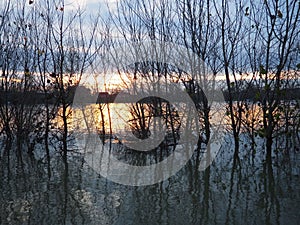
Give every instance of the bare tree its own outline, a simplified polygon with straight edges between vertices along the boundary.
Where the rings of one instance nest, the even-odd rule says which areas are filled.
[[[239,45],[244,36],[242,32],[243,27],[244,15],[243,10],[245,3],[239,0],[234,1],[214,1],[214,12],[217,16],[218,25],[220,30],[221,36],[221,41],[219,51],[219,57],[222,62],[225,76],[226,80],[226,86],[228,93],[228,114],[230,118],[231,122],[231,126],[233,134],[235,146],[235,153],[239,152],[238,151],[239,145],[239,134],[241,126],[241,120],[242,108],[239,101],[234,102],[234,96],[233,92],[239,88],[238,81],[238,74],[237,62],[240,49],[239,50]]]
[[[266,139],[267,159],[271,159],[271,153],[274,135],[274,130],[279,121],[280,108],[283,91],[282,81],[289,80],[288,74],[296,68],[296,59],[297,45],[299,45],[299,2],[295,1],[274,1],[261,2],[251,1],[248,8],[249,12],[248,17],[251,22],[252,34],[252,49],[249,53],[249,60],[257,72],[259,83],[260,91],[257,97],[262,102],[263,120],[263,125],[262,134]]]
[[[87,68],[91,63],[97,50],[94,45],[94,37],[95,39],[98,23],[98,18],[91,22],[92,26],[85,22],[84,17],[84,13],[80,8],[75,11],[67,12],[65,3],[60,1],[53,3],[49,1],[46,1],[47,8],[45,9],[46,23],[50,29],[48,33],[46,45],[47,50],[51,56],[50,59],[50,67],[52,70],[50,73],[57,91],[57,96],[61,110],[59,114],[62,119],[62,129],[61,133],[62,153],[64,162],[67,163],[68,142],[69,130],[69,122],[68,120],[72,112],[70,107],[75,90]],[[89,28],[89,32],[84,32],[85,28]]]
[[[210,103],[204,93],[208,93],[209,90],[213,90],[215,87],[215,80],[216,76],[221,70],[221,63],[216,54],[218,50],[217,48],[220,37],[217,28],[217,24],[215,23],[216,15],[213,15],[214,10],[211,1],[199,1],[188,0],[184,1],[176,1],[177,10],[176,13],[179,22],[177,26],[179,37],[179,42],[182,42],[187,48],[192,50],[202,62],[197,63],[203,67],[202,63],[206,63],[205,68],[200,68],[196,75],[195,80],[201,83],[190,85],[186,88],[192,93],[202,100],[194,102],[202,115],[200,115],[204,122],[205,136],[207,137],[200,139],[207,144],[210,138]]]
[[[40,114],[41,110],[36,104],[37,99],[33,98],[34,94],[38,89],[39,85],[34,78],[36,70],[36,58],[34,42],[32,41],[33,37],[33,32],[32,25],[34,21],[32,10],[27,8],[27,5],[19,2],[7,2],[3,16],[3,38],[0,39],[3,41],[1,48],[2,60],[1,64],[2,68],[1,87],[2,91],[1,114],[2,120],[4,124],[4,131],[9,139],[12,139],[12,134],[15,134],[19,155],[21,155],[21,151],[23,144],[27,144],[27,150],[32,153],[36,140],[37,136],[39,132],[37,128],[41,118],[38,118],[38,114]]]

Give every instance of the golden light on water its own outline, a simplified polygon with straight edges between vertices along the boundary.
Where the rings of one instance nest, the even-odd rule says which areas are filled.
[[[126,123],[130,118],[130,113],[128,104],[117,103],[119,104],[92,104],[88,105],[83,108],[72,108],[72,119],[69,120],[75,132],[93,132],[97,131],[99,133],[109,133],[110,131],[115,132],[119,130],[123,130],[126,129]]]

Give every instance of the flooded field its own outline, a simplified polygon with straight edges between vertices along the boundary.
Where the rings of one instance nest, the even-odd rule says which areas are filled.
[[[53,175],[48,178],[46,165],[39,160],[27,159],[8,164],[2,159],[1,167],[0,200],[1,204],[0,217],[1,224],[159,224],[295,224],[299,222],[300,186],[300,157],[298,153],[292,151],[289,155],[280,153],[275,155],[271,163],[260,159],[260,153],[253,157],[247,148],[243,148],[239,157],[232,158],[233,152],[229,145],[223,147],[213,164],[204,171],[199,171],[197,167],[197,153],[181,171],[167,180],[154,185],[136,187],[120,185],[103,178],[92,170],[77,156],[71,156],[67,172],[60,159],[53,158],[51,171]]]
[[[209,224],[244,225],[300,225],[300,60],[300,3],[295,0],[237,0],[231,1],[209,0],[99,0],[0,0],[0,225],[78,225],[204,225]]]
[[[183,224],[297,224],[300,219],[299,209],[300,201],[300,152],[296,147],[288,150],[279,147],[285,145],[285,135],[276,139],[277,144],[271,161],[265,160],[264,139],[257,137],[255,150],[251,148],[251,141],[245,132],[240,135],[240,145],[239,154],[234,154],[233,140],[225,129],[223,143],[213,163],[204,171],[200,169],[200,163],[203,153],[201,149],[196,150],[186,165],[173,176],[161,182],[152,185],[142,186],[129,186],[115,183],[103,177],[88,164],[84,156],[85,148],[76,138],[70,141],[70,146],[74,146],[69,153],[67,167],[63,162],[58,152],[52,150],[50,165],[46,162],[43,145],[35,151],[35,155],[31,157],[25,154],[21,158],[14,154],[7,155],[2,151],[0,173],[1,177],[0,188],[0,224],[142,224]],[[111,105],[110,112],[120,112],[110,116],[112,128],[109,127],[109,117],[106,113],[105,132],[101,131],[101,125],[98,129],[100,142],[106,150],[123,162],[135,165],[150,165],[161,161],[170,155],[176,146],[176,137],[171,145],[161,145],[154,150],[145,153],[126,148],[126,141],[119,141],[116,136],[117,130],[123,122],[120,118],[131,117],[125,113],[121,113],[120,105]],[[73,131],[73,135],[87,132],[82,124]],[[94,120],[86,115],[86,120],[82,119],[82,123]],[[102,116],[92,113],[94,119]],[[17,146],[11,145],[11,152]],[[109,134],[110,128],[116,133]],[[86,110],[91,112],[88,106]]]

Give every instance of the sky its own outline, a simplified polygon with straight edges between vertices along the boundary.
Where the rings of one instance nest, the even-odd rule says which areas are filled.
[[[101,5],[105,6],[106,5],[112,5],[118,0],[66,0],[71,3],[76,7],[76,6],[80,6],[81,8],[85,8],[88,10],[86,11],[91,11],[98,10]]]

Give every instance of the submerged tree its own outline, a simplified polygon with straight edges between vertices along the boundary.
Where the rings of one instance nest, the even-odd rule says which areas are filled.
[[[263,128],[261,131],[266,140],[267,158],[271,158],[273,139],[276,135],[274,132],[279,120],[281,114],[280,110],[284,93],[284,89],[288,87],[283,84],[290,79],[290,75],[296,69],[297,61],[297,45],[299,45],[299,18],[300,11],[299,2],[295,1],[274,1],[259,2],[253,1],[250,2],[248,15],[250,23],[251,31],[249,27],[250,37],[250,41],[252,49],[248,49],[247,54],[252,67],[256,71],[255,74],[257,76],[259,91],[256,98],[261,102],[263,115]]]
[[[38,139],[40,134],[39,125],[42,119],[40,116],[42,109],[36,104],[38,100],[35,93],[39,90],[39,84],[35,77],[37,64],[35,50],[35,44],[33,40],[34,34],[33,26],[34,22],[33,10],[27,9],[25,4],[13,2],[7,2],[4,8],[2,20],[3,24],[1,26],[3,30],[1,40],[1,65],[2,69],[1,86],[1,121],[3,124],[3,130],[8,140],[17,142],[18,153],[21,155],[24,147],[31,154]]]
[[[184,1],[176,1],[176,5],[177,9],[176,14],[176,18],[179,22],[177,24],[179,43],[183,43],[186,48],[191,49],[194,54],[198,56],[195,66],[195,74],[194,80],[198,83],[191,84],[186,86],[187,90],[196,97],[195,103],[197,108],[199,108],[200,116],[204,124],[205,132],[205,137],[202,137],[201,141],[207,144],[210,139],[211,134],[210,127],[210,120],[211,114],[210,110],[211,104],[205,95],[209,90],[212,91],[215,87],[215,79],[221,68],[221,63],[216,54],[218,43],[221,35],[218,33],[215,21],[216,17],[213,13],[213,7],[210,1],[200,1],[186,0]]]
[[[99,21],[99,16],[91,19],[89,24],[84,17],[84,10],[78,9],[72,10],[61,1],[50,1],[46,0],[37,2],[21,2],[7,1],[1,9],[1,46],[0,50],[2,75],[1,80],[1,122],[5,136],[13,140],[14,130],[21,150],[24,140],[28,146],[28,150],[32,151],[36,142],[44,142],[48,163],[50,159],[49,140],[51,129],[54,125],[54,117],[61,116],[62,127],[56,135],[61,143],[63,159],[67,162],[69,127],[70,108],[75,90],[81,78],[93,61],[97,49],[94,43],[98,31]]]

